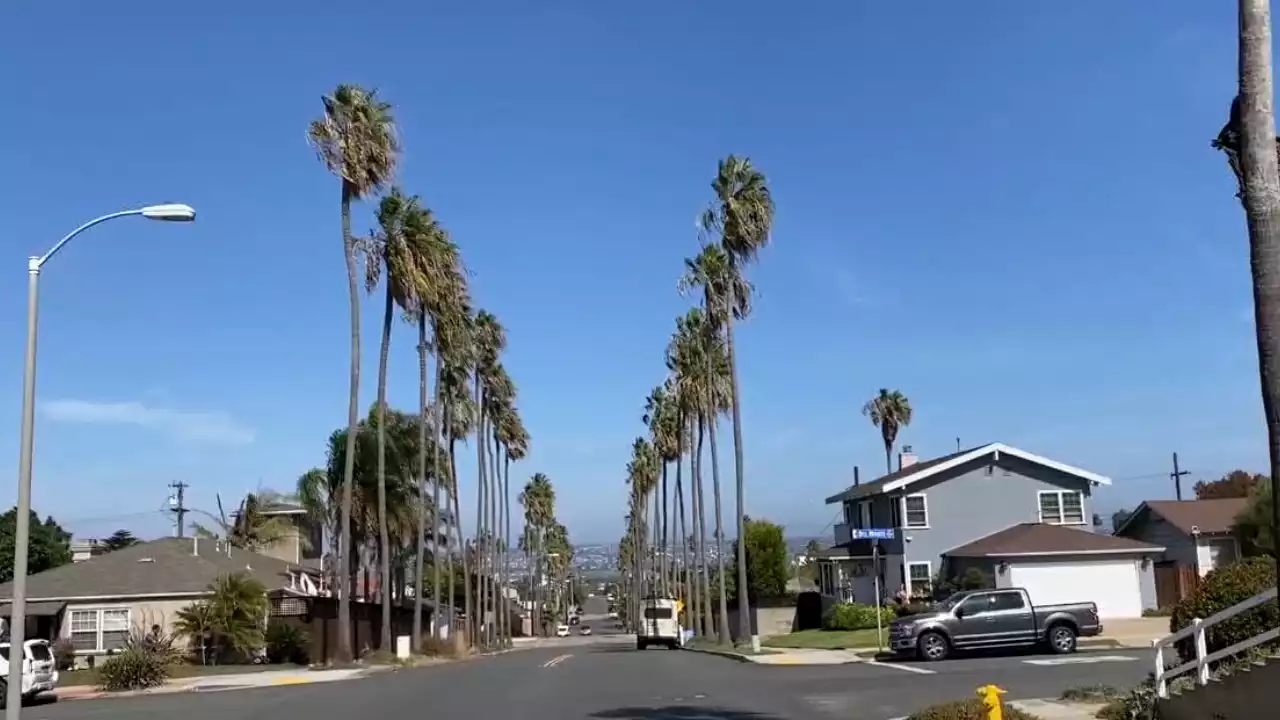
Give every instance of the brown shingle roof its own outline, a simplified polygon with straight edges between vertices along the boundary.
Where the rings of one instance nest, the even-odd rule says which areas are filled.
[[[66,565],[29,576],[27,588],[28,597],[35,600],[86,596],[125,597],[141,595],[182,594],[203,592],[221,575],[245,571],[264,584],[269,591],[288,587],[288,570],[302,571],[307,569],[273,558],[239,549],[216,551],[214,540],[202,539],[194,543],[192,539],[165,538],[102,554],[82,562]],[[7,602],[12,596],[12,583],[0,584],[0,602]]]
[[[1152,553],[1164,551],[1162,547],[1126,538],[1102,534],[1063,526],[1037,523],[1024,523],[1010,527],[948,551],[943,555],[955,557],[988,557],[1084,553],[1094,554],[1111,553]]]
[[[1247,508],[1248,498],[1224,498],[1218,499],[1175,501],[1148,501],[1143,504],[1147,509],[1184,533],[1190,535],[1194,527],[1201,534],[1219,534],[1230,533],[1237,516]]]

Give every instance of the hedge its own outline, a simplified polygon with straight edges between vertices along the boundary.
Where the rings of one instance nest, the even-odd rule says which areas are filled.
[[[929,707],[908,716],[907,720],[987,720],[988,714],[984,700],[980,698],[973,698],[967,700],[957,701]],[[1041,720],[1041,718],[1006,704],[1002,710],[1003,720]]]
[[[877,608],[873,605],[868,605],[852,603],[840,603],[829,608],[823,619],[824,629],[831,630],[847,631],[868,629],[877,627]],[[885,627],[896,617],[893,609],[889,607],[880,607],[880,624]]]
[[[1205,619],[1238,603],[1276,586],[1276,569],[1273,559],[1255,557],[1213,570],[1203,577],[1194,593],[1178,604],[1170,617],[1170,633],[1177,632],[1192,624],[1194,618]],[[1211,653],[1255,636],[1280,625],[1280,613],[1275,602],[1269,602],[1211,626],[1206,632],[1207,650]],[[1185,662],[1195,658],[1194,644],[1191,638],[1178,644],[1178,650]]]

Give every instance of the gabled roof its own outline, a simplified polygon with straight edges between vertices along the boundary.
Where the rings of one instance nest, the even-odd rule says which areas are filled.
[[[827,498],[825,502],[829,504],[891,492],[989,455],[1006,454],[1034,464],[1053,469],[1082,479],[1097,485],[1111,485],[1110,478],[997,442],[971,448],[937,458],[916,463],[866,483],[851,487],[840,493]]]
[[[314,570],[248,551],[233,548],[229,555],[224,544],[219,551],[211,539],[165,538],[98,555],[82,562],[69,564],[30,576],[27,587],[28,598],[33,601],[72,599],[201,594],[221,575],[243,571],[263,583],[268,591],[289,588],[289,571],[315,574]],[[0,602],[7,602],[12,596],[12,583],[0,584]]]
[[[1136,526],[1136,521],[1149,513],[1157,516],[1184,534],[1218,535],[1232,533],[1236,518],[1248,507],[1248,498],[1221,498],[1217,499],[1158,501],[1144,501],[1116,530],[1117,536]]]
[[[1166,548],[1118,536],[1107,535],[1065,526],[1036,523],[1022,523],[1002,530],[943,553],[947,557],[1001,557],[1110,554],[1151,554],[1163,552]]]

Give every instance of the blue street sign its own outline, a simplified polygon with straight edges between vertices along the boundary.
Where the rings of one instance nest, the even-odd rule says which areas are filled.
[[[852,540],[893,540],[895,537],[895,530],[891,528],[879,528],[859,529],[855,528],[850,531]]]

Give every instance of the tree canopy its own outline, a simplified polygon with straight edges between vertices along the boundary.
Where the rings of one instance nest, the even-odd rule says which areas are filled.
[[[1207,482],[1199,481],[1192,487],[1197,499],[1246,498],[1265,479],[1264,475],[1249,472],[1237,469],[1230,472],[1217,480]]]
[[[36,512],[32,510],[30,514],[30,522],[28,561],[28,574],[34,574],[70,563],[73,559],[70,547],[71,534],[65,530],[50,516],[41,522]],[[13,562],[15,551],[15,530],[17,511],[15,506],[0,517],[0,582],[10,582],[13,578]]]

